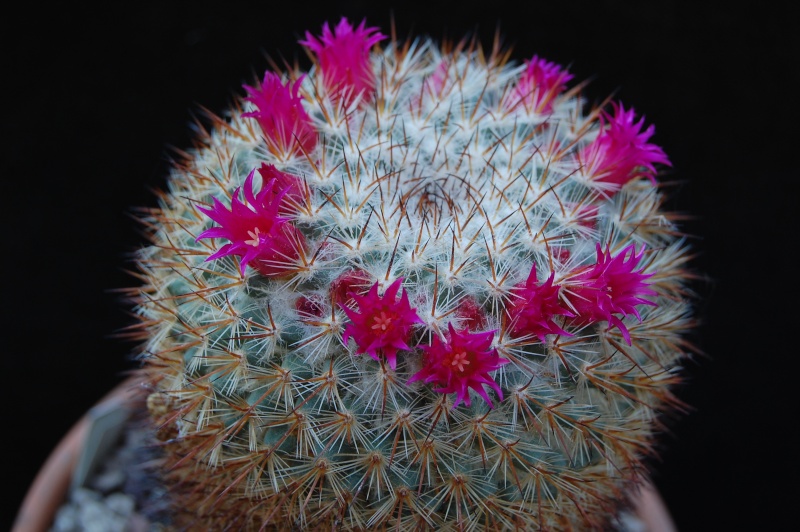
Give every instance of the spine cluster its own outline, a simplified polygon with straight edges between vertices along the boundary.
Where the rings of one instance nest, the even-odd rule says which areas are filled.
[[[136,258],[143,283],[136,293],[144,373],[153,387],[150,410],[164,437],[168,472],[183,522],[210,528],[289,529],[296,527],[359,529],[578,529],[607,527],[645,472],[660,414],[676,412],[678,403],[671,391],[691,347],[684,337],[693,324],[688,287],[689,249],[664,201],[656,172],[670,160],[651,140],[655,129],[618,101],[589,109],[567,70],[536,56],[518,65],[499,49],[488,53],[469,41],[441,47],[427,37],[407,42],[390,40],[377,29],[342,21],[301,41],[315,61],[307,72],[267,72],[226,114],[211,117],[211,127],[174,167],[158,205],[140,215],[151,239]]]

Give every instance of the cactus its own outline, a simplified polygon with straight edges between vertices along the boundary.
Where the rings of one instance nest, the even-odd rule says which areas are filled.
[[[655,128],[618,100],[590,106],[567,69],[536,56],[518,63],[499,47],[486,51],[475,39],[439,44],[427,37],[402,41],[345,19],[299,41],[312,59],[310,68],[269,72],[244,88],[226,114],[210,115],[194,146],[176,159],[156,207],[138,213],[149,240],[135,257],[140,283],[134,298],[143,374],[152,390],[147,403],[163,444],[165,478],[172,484],[176,525],[209,529],[599,529],[610,526],[647,474],[665,414],[680,414],[681,404],[673,390],[681,380],[681,363],[694,352],[686,333],[693,328],[690,249],[673,213],[665,211],[666,194],[658,173],[671,164],[660,147],[650,142]]]

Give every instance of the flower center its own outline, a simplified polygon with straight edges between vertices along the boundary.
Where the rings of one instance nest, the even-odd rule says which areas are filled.
[[[461,372],[465,371],[465,366],[471,363],[466,359],[467,355],[466,351],[463,351],[452,356],[450,364],[452,366],[457,366],[458,371]]]
[[[247,231],[249,237],[250,235],[251,239],[252,240],[245,240],[244,243],[250,245],[256,248],[259,244],[259,235],[260,231],[258,227],[256,227],[254,232],[252,231]]]
[[[392,317],[387,316],[385,311],[381,311],[380,316],[374,316],[374,323],[371,328],[372,330],[376,330],[380,329],[382,331],[386,331],[392,321]]]

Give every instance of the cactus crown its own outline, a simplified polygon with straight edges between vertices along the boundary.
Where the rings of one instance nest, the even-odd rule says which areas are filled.
[[[137,297],[144,374],[153,388],[150,411],[163,434],[167,464],[178,508],[212,528],[287,528],[556,529],[606,526],[645,472],[644,460],[653,453],[659,413],[675,411],[679,364],[692,351],[684,335],[693,324],[686,266],[689,249],[665,203],[656,170],[670,161],[650,139],[655,131],[619,102],[589,109],[567,70],[537,57],[518,65],[500,50],[484,51],[473,40],[442,48],[427,37],[401,43],[344,20],[301,42],[316,60],[309,71],[268,72],[211,125],[173,169],[157,207],[141,214],[151,242],[136,256],[142,282]]]

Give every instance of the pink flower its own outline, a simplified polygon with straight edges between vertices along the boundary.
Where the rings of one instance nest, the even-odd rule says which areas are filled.
[[[552,272],[547,280],[541,283],[537,282],[536,264],[534,264],[526,282],[513,288],[512,298],[506,310],[509,320],[509,330],[513,336],[536,335],[542,343],[546,342],[545,334],[560,334],[568,336],[573,336],[560,327],[552,319],[558,315],[570,317],[576,316],[562,305],[558,295],[560,287],[552,285],[554,278],[554,272]]]
[[[289,215],[296,212],[298,206],[303,204],[304,200],[304,185],[300,178],[294,175],[280,171],[274,165],[263,163],[258,171],[262,178],[262,183],[272,183],[269,201],[279,200],[279,213],[283,215]]]
[[[411,350],[408,344],[414,324],[423,322],[411,307],[405,290],[398,300],[397,295],[403,279],[399,278],[388,287],[382,297],[378,295],[378,282],[374,283],[366,295],[350,292],[349,296],[358,304],[358,312],[340,303],[351,322],[344,331],[343,338],[345,344],[351,336],[358,346],[357,354],[367,353],[375,360],[380,361],[380,354],[384,355],[392,369],[396,369],[396,356],[398,349]]]
[[[570,278],[565,289],[569,294],[569,301],[578,315],[578,320],[583,322],[606,321],[620,330],[627,343],[631,344],[629,332],[617,314],[623,316],[633,315],[642,321],[636,305],[643,304],[657,307],[657,304],[643,297],[658,295],[655,291],[649,289],[646,280],[654,274],[643,274],[643,269],[635,270],[644,252],[644,247],[636,254],[635,244],[630,244],[613,258],[608,248],[604,254],[599,243],[596,245],[597,257],[596,265],[586,267]]]
[[[376,80],[369,61],[369,52],[374,44],[386,38],[376,27],[365,28],[365,19],[356,29],[343,17],[332,33],[328,23],[324,24],[322,34],[318,39],[306,31],[306,39],[299,42],[306,46],[316,54],[324,85],[332,94],[334,98],[344,98],[344,104],[348,105],[361,93],[366,100],[375,92]]]
[[[564,263],[568,261],[572,255],[569,249],[565,247],[553,246],[551,249],[552,258],[559,262]]]
[[[317,133],[312,125],[311,120],[302,105],[302,99],[298,94],[302,77],[290,85],[288,80],[284,86],[280,81],[280,77],[276,73],[266,72],[259,88],[243,85],[249,96],[245,100],[254,104],[259,110],[243,113],[243,117],[255,117],[264,133],[268,147],[272,153],[281,157],[292,154],[310,153],[315,147],[317,140]]]
[[[362,270],[348,270],[333,280],[330,286],[330,296],[334,305],[338,303],[345,305],[352,301],[352,294],[363,295],[367,292],[372,284],[370,275]]]
[[[302,295],[296,300],[295,307],[299,315],[303,318],[307,319],[316,317],[317,318],[322,317],[324,309],[321,297],[314,295],[308,296]]]
[[[431,95],[440,97],[447,82],[449,77],[449,65],[447,61],[442,60],[432,75],[425,80],[424,85]]]
[[[217,199],[213,198],[214,208],[198,207],[199,210],[221,225],[205,230],[197,237],[197,241],[207,238],[225,238],[231,241],[206,259],[206,262],[225,256],[232,255],[241,256],[240,269],[243,276],[248,263],[265,276],[275,276],[283,274],[291,267],[291,263],[299,257],[299,251],[304,245],[304,237],[286,218],[280,216],[279,211],[289,187],[275,193],[275,179],[266,182],[256,197],[253,193],[252,185],[255,169],[247,176],[244,186],[245,204],[238,199],[240,188],[234,190],[230,211]]]
[[[606,195],[612,196],[629,181],[639,177],[646,177],[655,184],[655,163],[672,166],[670,162],[660,146],[647,142],[655,131],[654,125],[650,125],[644,132],[641,131],[644,123],[644,117],[634,124],[634,109],[626,111],[621,104],[612,103],[614,110],[614,117],[605,112],[600,116],[602,130],[593,142],[584,148],[579,157],[589,175],[596,181],[613,185]]]
[[[508,101],[508,107],[513,107],[522,104],[527,110],[542,114],[551,113],[553,101],[567,88],[566,84],[574,76],[565,70],[561,66],[538,57],[534,55],[531,60],[526,62],[528,68],[521,75]]]
[[[418,380],[440,386],[433,390],[439,393],[457,393],[453,409],[463,401],[468,407],[470,403],[469,388],[473,389],[492,407],[494,406],[483,386],[487,385],[496,391],[501,401],[504,396],[499,386],[488,373],[509,362],[508,360],[499,358],[495,349],[491,347],[495,331],[491,331],[471,334],[466,328],[457,332],[450,322],[447,341],[443,341],[435,335],[430,346],[424,346],[423,368],[409,379],[409,383]]]
[[[478,330],[484,328],[487,323],[487,317],[482,309],[473,298],[469,296],[466,296],[459,300],[456,310],[455,315],[462,320],[462,323],[465,323],[466,327],[472,330]]]

